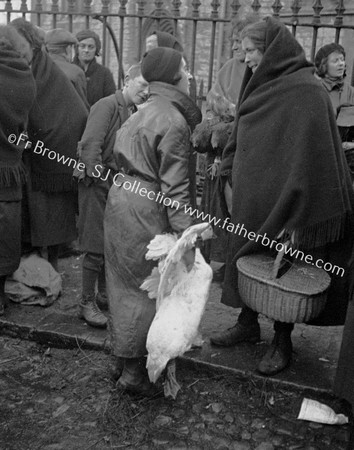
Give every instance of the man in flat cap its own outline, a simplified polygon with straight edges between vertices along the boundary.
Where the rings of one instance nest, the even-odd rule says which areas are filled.
[[[96,62],[96,56],[100,56],[101,42],[99,37],[93,30],[83,30],[76,34],[78,42],[76,55],[73,62],[84,70],[87,83],[87,97],[90,107],[100,99],[115,93],[116,89],[115,83],[111,71],[107,68]]]
[[[82,69],[76,65],[71,63],[72,58],[73,46],[78,43],[77,39],[68,31],[64,29],[58,28],[45,33],[45,41],[46,47],[51,58],[70,80],[87,108],[89,110],[89,105],[87,98],[86,78]]]

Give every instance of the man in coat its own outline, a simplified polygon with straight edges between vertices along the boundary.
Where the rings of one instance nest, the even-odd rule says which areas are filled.
[[[201,113],[189,95],[189,83],[191,76],[187,71],[185,61],[180,52],[170,48],[158,47],[146,53],[142,61],[142,73],[145,79],[150,82],[150,98],[119,130],[114,148],[114,154],[119,172],[114,180],[108,196],[104,220],[106,277],[110,316],[112,349],[115,356],[124,360],[124,369],[117,383],[121,388],[147,395],[153,394],[153,389],[149,382],[145,368],[146,342],[147,334],[155,313],[155,303],[140,288],[142,282],[150,274],[155,262],[145,260],[148,242],[156,235],[171,230],[177,232],[183,231],[192,224],[192,217],[184,212],[184,206],[190,205],[189,176],[188,170],[190,155],[190,133],[201,119]],[[130,185],[138,186],[138,192],[127,189]],[[162,199],[168,200],[162,204]]]
[[[86,77],[84,71],[76,65],[71,63],[72,57],[72,47],[78,43],[76,38],[68,31],[64,29],[58,28],[59,29],[54,29],[46,33],[45,40],[46,47],[51,58],[70,80],[86,106],[89,110],[89,105],[87,99]]]
[[[113,147],[116,133],[132,112],[136,111],[135,105],[143,103],[146,99],[148,94],[148,84],[141,75],[141,69],[139,64],[131,67],[126,75],[123,90],[118,90],[113,94],[100,100],[92,106],[85,131],[79,144],[79,152],[81,160],[85,167],[82,171],[76,170],[75,174],[79,179],[79,218],[78,222],[80,250],[85,253],[82,268],[82,296],[79,308],[79,316],[92,326],[97,327],[106,327],[107,319],[97,305],[96,300],[102,308],[107,309],[107,303],[105,289],[103,234],[103,218],[108,192],[112,184],[112,180],[117,168],[113,158]],[[96,297],[96,283],[98,288],[98,292]]]

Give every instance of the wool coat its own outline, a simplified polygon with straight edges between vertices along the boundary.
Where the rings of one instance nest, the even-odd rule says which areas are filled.
[[[87,99],[90,106],[94,105],[100,99],[108,96],[114,94],[116,88],[114,80],[111,72],[108,68],[98,63],[97,62],[95,57],[89,64],[87,69],[85,71],[86,80],[87,84]],[[81,68],[82,66],[76,56],[73,62]]]
[[[114,151],[119,175],[110,190],[106,207],[104,224],[105,234],[105,260],[107,291],[109,302],[111,338],[113,353],[117,356],[129,358],[140,357],[146,355],[146,337],[155,312],[155,301],[148,298],[147,293],[140,289],[140,285],[151,272],[156,263],[145,259],[148,244],[155,235],[170,231],[181,232],[192,224],[192,217],[185,213],[184,206],[188,206],[190,202],[188,168],[190,156],[190,131],[201,119],[201,113],[190,98],[172,85],[160,82],[151,82],[150,87],[150,99],[140,107],[138,112],[130,117],[118,131]],[[165,203],[158,201],[163,198],[168,199]]]
[[[103,240],[103,226],[104,214],[108,193],[112,184],[113,176],[116,172],[116,165],[113,155],[113,148],[117,132],[130,115],[122,93],[119,89],[116,93],[100,100],[92,106],[85,130],[78,146],[80,155],[80,161],[85,164],[84,175],[79,183],[79,217],[78,224],[80,249],[84,252],[104,255]]]
[[[88,110],[90,106],[87,99],[87,94],[86,79],[84,71],[76,65],[69,62],[64,55],[55,53],[51,53],[49,50],[49,55],[56,64],[63,72],[71,82]]]
[[[244,78],[233,132],[223,154],[222,173],[226,175],[232,170],[232,210],[231,225],[225,227],[229,233],[226,275],[222,297],[222,302],[235,307],[243,305],[238,290],[238,275],[235,261],[243,255],[260,252],[270,252],[269,248],[257,241],[250,232],[275,239],[283,232],[293,235],[295,242],[305,253],[313,252],[324,260],[344,268],[345,276],[331,275],[331,287],[328,294],[328,308],[323,315],[330,324],[343,323],[349,294],[350,269],[349,262],[353,247],[353,193],[348,167],[345,162],[335,117],[329,97],[319,82],[313,75],[313,65],[307,61],[303,50],[284,25],[275,19],[268,16],[267,21],[265,53],[254,74],[248,67]]]

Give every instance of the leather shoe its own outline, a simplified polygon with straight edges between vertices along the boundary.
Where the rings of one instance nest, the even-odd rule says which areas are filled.
[[[81,297],[82,298],[78,308],[78,317],[83,320],[85,320],[87,324],[93,327],[106,328],[107,324],[107,319],[106,317],[97,306],[94,295],[86,295]]]
[[[124,359],[119,357],[115,357],[113,362],[112,363],[109,368],[109,374],[112,381],[117,382],[117,381],[121,376],[123,372],[124,368]]]
[[[235,345],[239,343],[246,342],[255,343],[260,341],[260,327],[258,322],[253,323],[250,325],[244,325],[238,322],[237,321],[236,325],[224,331],[219,333],[215,333],[210,339],[211,343],[218,346],[222,346],[227,347]]]
[[[153,397],[163,394],[162,390],[157,388],[155,385],[145,378],[136,384],[127,383],[126,381],[122,380],[122,376],[116,383],[116,387],[121,390],[126,391],[130,394],[138,395],[146,397]]]
[[[280,372],[286,368],[290,364],[292,355],[292,345],[291,338],[289,333],[276,332],[270,347],[265,355],[259,364],[258,371],[263,375],[271,376],[276,374]]]

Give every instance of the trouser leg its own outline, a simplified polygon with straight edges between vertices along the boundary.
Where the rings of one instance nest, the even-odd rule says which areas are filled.
[[[101,310],[107,310],[108,308],[108,302],[106,290],[105,268],[104,261],[98,276],[97,292],[96,301]]]
[[[86,253],[83,260],[82,269],[82,297],[79,306],[79,318],[83,319],[90,325],[96,327],[106,327],[107,323],[107,319],[96,304],[96,294],[95,290],[99,275],[103,265],[103,255],[90,253]]]

